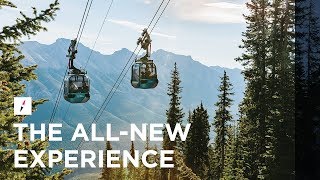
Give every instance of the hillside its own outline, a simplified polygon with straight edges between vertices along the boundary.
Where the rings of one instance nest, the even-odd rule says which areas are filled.
[[[138,124],[159,122],[162,123],[166,122],[165,111],[169,103],[169,99],[166,93],[167,84],[170,80],[170,73],[176,61],[179,70],[183,89],[182,94],[182,106],[186,114],[190,110],[198,105],[202,102],[208,110],[210,117],[210,122],[213,122],[214,108],[214,104],[217,100],[218,88],[223,71],[226,70],[230,77],[231,81],[234,85],[234,104],[232,107],[232,113],[236,116],[238,105],[242,98],[245,85],[240,69],[230,69],[216,66],[210,67],[204,65],[196,61],[189,56],[179,55],[162,50],[158,50],[152,53],[153,60],[157,66],[159,82],[158,86],[154,89],[148,90],[134,89],[130,83],[130,71],[126,76],[103,115],[97,123],[99,128],[98,136],[105,134],[105,123],[112,123],[113,128],[113,132],[118,134],[120,130],[126,130],[130,123],[134,123]],[[63,136],[66,140],[60,143],[52,143],[51,148],[55,148],[74,149],[78,144],[78,142],[69,143],[69,140],[77,123],[83,123],[87,129],[91,123],[100,106],[104,100],[131,54],[129,50],[124,48],[109,55],[104,55],[98,52],[94,51],[87,68],[88,75],[91,80],[91,98],[86,104],[72,104],[67,112],[69,104],[62,98],[53,123],[63,123]],[[27,119],[29,122],[44,123],[48,123],[63,77],[67,63],[66,53],[69,45],[70,40],[64,39],[58,39],[55,43],[48,45],[41,44],[37,42],[26,42],[21,46],[21,50],[26,56],[23,64],[28,65],[39,64],[36,72],[38,76],[38,80],[27,83],[26,96],[31,96],[35,99],[44,98],[50,100],[39,107],[37,111]],[[80,43],[76,61],[76,66],[84,65],[91,50]],[[89,142],[84,144],[83,149],[104,149],[104,143]],[[113,147],[117,149],[127,149],[129,144],[127,140],[122,140],[121,143],[113,143]],[[136,148],[143,148],[143,143],[137,142]]]

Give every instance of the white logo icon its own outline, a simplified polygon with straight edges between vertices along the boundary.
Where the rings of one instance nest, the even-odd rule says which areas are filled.
[[[32,115],[32,98],[30,97],[14,97],[14,115]]]

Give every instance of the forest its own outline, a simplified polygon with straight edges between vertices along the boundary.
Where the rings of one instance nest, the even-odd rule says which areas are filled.
[[[156,180],[209,179],[292,179],[296,176],[295,169],[295,99],[295,88],[317,90],[318,86],[314,82],[318,76],[318,50],[311,51],[313,46],[319,42],[319,34],[318,19],[313,16],[312,2],[297,4],[301,18],[295,19],[295,0],[252,0],[245,4],[250,14],[244,15],[247,31],[243,32],[242,42],[239,46],[243,51],[242,55],[234,59],[243,65],[242,73],[246,82],[245,96],[239,107],[239,118],[235,119],[230,113],[233,91],[228,74],[224,72],[220,82],[218,100],[212,107],[204,107],[201,101],[195,109],[190,109],[188,114],[184,114],[180,105],[181,101],[180,94],[183,90],[179,76],[178,64],[174,65],[171,74],[171,82],[168,83],[167,94],[170,98],[166,113],[166,123],[173,127],[178,123],[183,123],[186,119],[191,125],[187,140],[184,142],[178,139],[174,141],[169,140],[168,134],[164,129],[162,147],[151,145],[148,140],[145,145],[145,150],[174,150],[173,164],[174,168],[166,169],[141,167],[137,168],[131,166],[114,169],[105,167],[101,170],[100,179],[152,179]],[[16,24],[9,26],[4,26],[0,32],[0,48],[1,52],[0,63],[0,164],[4,165],[0,169],[0,179],[62,179],[73,171],[66,169],[56,172],[49,168],[16,169],[13,165],[13,149],[33,149],[39,151],[47,149],[49,145],[48,141],[20,142],[12,124],[22,122],[24,117],[14,116],[12,112],[13,97],[23,95],[25,87],[21,82],[33,80],[37,78],[34,72],[36,66],[25,67],[20,63],[24,57],[18,48],[24,35],[29,37],[47,29],[42,24],[53,20],[59,8],[59,2],[55,0],[46,10],[40,11],[34,10],[34,16],[29,17],[21,12],[22,16],[16,20]],[[309,43],[306,50],[295,52],[295,38],[295,34],[303,38],[307,38]],[[299,25],[309,27],[307,35],[303,32],[295,32],[295,20]],[[16,7],[10,1],[0,0],[0,8],[5,6]],[[148,156],[147,162],[159,162],[159,155]],[[209,135],[211,126],[214,130],[215,136],[211,145]],[[34,109],[47,100],[41,99],[33,102]],[[300,73],[298,77],[303,83],[295,85],[295,71]],[[311,130],[313,125],[297,121],[298,125],[305,126]],[[135,154],[135,145],[132,141],[130,152],[133,158]],[[112,144],[107,140],[105,150],[112,150]],[[305,94],[298,94],[301,101],[306,101]],[[208,114],[207,108],[216,109],[214,114]],[[300,19],[309,17],[309,25]],[[48,155],[44,154],[44,162],[48,160]],[[302,61],[295,63],[295,56]],[[309,143],[299,139],[298,142]],[[34,160],[29,156],[30,163]],[[209,123],[210,117],[213,124]],[[306,58],[308,63],[304,63]]]
[[[243,49],[244,53],[235,59],[243,65],[244,69],[241,73],[245,76],[246,85],[245,96],[239,107],[239,119],[235,119],[230,112],[230,106],[232,102],[232,85],[226,72],[221,78],[218,100],[211,108],[216,109],[213,118],[213,123],[209,125],[209,115],[207,110],[200,101],[197,109],[191,110],[185,115],[180,106],[182,87],[180,85],[179,73],[176,63],[172,71],[171,81],[168,85],[169,106],[166,112],[167,122],[173,126],[177,123],[182,123],[186,115],[191,127],[186,142],[177,141],[173,142],[169,141],[166,133],[163,134],[164,138],[162,149],[175,149],[173,161],[176,167],[172,169],[150,169],[143,167],[136,169],[131,168],[120,170],[115,170],[106,168],[102,170],[101,179],[157,179],[161,180],[188,179],[294,179],[295,175],[295,70],[295,19],[295,2],[291,0],[276,0],[272,1],[262,0],[252,0],[246,4],[250,13],[244,16],[247,26],[246,30],[243,34],[242,44],[238,47]],[[212,126],[215,133],[214,143],[210,145],[209,132]],[[151,147],[147,142],[145,148],[159,150],[159,147]],[[106,149],[112,149],[111,142],[107,142]],[[157,161],[159,157],[150,157],[150,161]],[[132,142],[131,151],[134,152],[134,146]]]

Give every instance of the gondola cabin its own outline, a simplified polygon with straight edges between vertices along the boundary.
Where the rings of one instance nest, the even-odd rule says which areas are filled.
[[[69,102],[72,103],[83,103],[87,102],[90,98],[90,82],[88,78],[85,74],[86,73],[81,73],[77,74],[69,73],[69,74],[64,81],[64,99]]]
[[[151,59],[146,62],[140,61],[136,61],[134,65],[132,67],[131,85],[135,88],[146,89],[154,88],[156,87],[158,83],[156,66]]]

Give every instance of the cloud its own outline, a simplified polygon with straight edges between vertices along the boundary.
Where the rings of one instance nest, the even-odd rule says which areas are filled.
[[[237,3],[233,2],[229,2],[218,0],[176,0],[172,5],[170,13],[182,20],[187,21],[207,23],[211,24],[232,23],[244,23],[244,19],[242,15],[247,13],[245,2],[247,0],[242,0],[242,2],[237,1]]]
[[[138,32],[142,32],[143,29],[147,27],[144,25],[139,24],[132,22],[124,20],[118,20],[110,19],[109,22],[123,26],[131,29]],[[153,32],[150,34],[157,36],[166,38],[171,39],[175,39],[176,37],[177,36],[170,35],[163,33],[157,32]]]
[[[175,36],[169,35],[161,33],[155,32],[150,33],[153,34],[153,35],[162,37],[171,39],[175,39],[177,37]]]
[[[151,4],[151,0],[144,0],[144,3],[147,4]]]
[[[219,8],[224,9],[222,8],[227,9],[237,9],[241,10],[243,7],[243,5],[241,4],[237,4],[225,2],[217,2],[215,3],[211,3],[203,4],[206,6]]]
[[[123,20],[119,20],[118,20],[111,19],[107,21],[111,21],[109,22],[116,24],[126,27],[127,27],[136,31],[139,31],[145,28],[145,27],[146,26],[142,25],[132,22]]]

